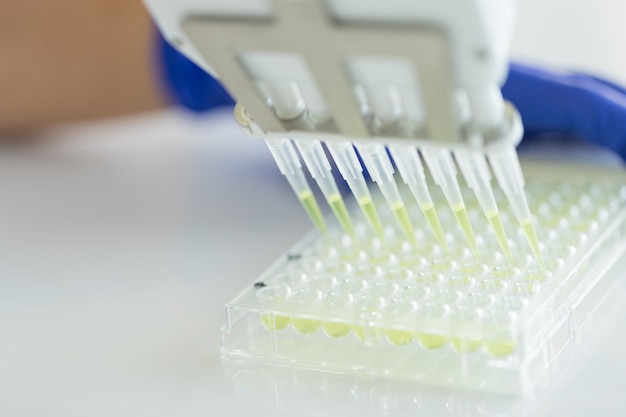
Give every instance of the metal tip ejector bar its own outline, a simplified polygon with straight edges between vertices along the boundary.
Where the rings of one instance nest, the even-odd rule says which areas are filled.
[[[443,194],[471,250],[479,255],[479,246],[461,190],[459,174],[473,193],[506,257],[512,261],[516,258],[505,232],[492,188],[492,172],[505,194],[535,257],[541,262],[540,247],[525,196],[524,181],[515,149],[522,136],[521,120],[514,106],[504,101],[499,88],[506,76],[514,16],[514,0],[450,0],[428,1],[398,0],[250,0],[243,2],[220,0],[170,2],[166,12],[163,0],[146,0],[167,37],[182,51],[219,79],[237,100],[236,119],[251,134],[266,140],[276,161],[317,227],[324,233],[327,227],[302,171],[301,158],[346,233],[354,234],[353,222],[334,179],[325,146],[377,236],[384,242],[386,224],[381,224],[378,210],[367,186],[357,153],[395,216],[398,228],[415,247],[419,247],[413,216],[402,199],[394,173],[393,163],[414,197],[440,247],[446,251],[447,231],[443,229],[427,178],[428,173]]]

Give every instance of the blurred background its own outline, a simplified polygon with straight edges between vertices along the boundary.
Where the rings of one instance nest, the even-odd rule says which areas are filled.
[[[248,415],[227,387],[219,359],[219,336],[224,304],[310,228],[309,222],[260,141],[245,136],[233,121],[228,107],[199,116],[176,107],[163,79],[156,32],[140,0],[0,0],[0,414],[9,416],[212,415]],[[514,43],[515,58],[519,61],[593,73],[626,84],[626,55],[621,53],[626,36],[626,3],[609,0],[520,0],[519,21]],[[597,389],[591,376],[626,370],[619,346],[607,346],[581,378],[574,395],[568,395],[569,407],[590,415],[601,401],[604,411],[624,410],[618,392]]]

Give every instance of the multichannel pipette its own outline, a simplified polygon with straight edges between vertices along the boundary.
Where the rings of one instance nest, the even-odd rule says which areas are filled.
[[[515,149],[522,136],[521,120],[516,110],[503,100],[499,87],[506,76],[514,12],[514,0],[450,0],[428,1],[392,0],[383,2],[374,0],[252,0],[244,2],[225,0],[194,1],[145,0],[167,38],[173,45],[221,81],[238,102],[238,121],[252,135],[266,139],[274,158],[317,228],[324,232],[327,226],[303,172],[300,156],[346,234],[355,234],[352,222],[331,171],[332,165],[324,151],[324,144],[379,240],[384,243],[388,226],[398,230],[417,249],[420,245],[414,224],[424,218],[438,245],[445,250],[454,231],[443,230],[439,218],[443,210],[451,210],[471,251],[480,255],[479,242],[459,187],[458,172],[464,178],[487,219],[504,255],[514,263],[516,257],[508,240],[492,190],[491,171],[504,192],[536,258],[541,261],[541,250],[525,196],[524,181]],[[396,225],[382,224],[377,212],[388,208],[375,206],[363,174],[364,166],[395,216]],[[402,200],[394,174],[393,162],[416,201],[423,218],[408,211],[412,205]],[[439,207],[432,197],[427,174],[443,194],[449,207]]]

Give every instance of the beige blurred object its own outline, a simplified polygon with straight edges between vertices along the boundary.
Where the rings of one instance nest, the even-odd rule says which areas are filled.
[[[153,109],[164,105],[165,99],[158,89],[155,53],[155,30],[140,0],[59,0],[53,1],[31,0],[0,0],[0,133],[26,131],[61,122],[114,116]]]

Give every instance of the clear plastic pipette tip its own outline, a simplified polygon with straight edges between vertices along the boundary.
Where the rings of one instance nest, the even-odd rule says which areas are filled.
[[[441,189],[447,201],[450,206],[457,221],[472,251],[476,254],[478,253],[475,236],[459,186],[456,169],[450,151],[446,149],[423,149],[422,153],[435,182]]]
[[[358,150],[373,181],[377,183],[385,199],[399,223],[404,233],[411,243],[416,247],[418,246],[414,233],[414,229],[404,203],[401,197],[394,177],[394,171],[391,162],[384,146],[380,145],[357,145]]]
[[[366,218],[373,230],[381,241],[385,240],[384,235],[384,231],[381,223],[374,203],[363,175],[363,169],[354,148],[350,142],[344,141],[330,141],[327,145],[335,163],[344,179],[348,185]]]
[[[455,158],[468,185],[474,192],[481,208],[491,226],[495,236],[506,257],[512,262],[513,258],[495,199],[491,185],[491,177],[484,152],[468,150],[455,152]]]
[[[350,235],[354,235],[354,229],[352,221],[332,174],[330,164],[320,141],[305,141],[299,140],[296,144],[311,175],[315,179],[327,202],[344,231]]]
[[[445,235],[442,227],[429,191],[423,167],[416,147],[408,145],[395,145],[390,147],[390,151],[403,180],[409,187],[428,223],[435,237],[443,249],[447,250],[447,245],[445,239]]]
[[[540,249],[539,242],[527,202],[524,188],[525,183],[515,148],[511,148],[503,149],[489,153],[488,157],[497,179],[506,196],[513,211],[526,237],[534,256],[541,265],[544,266],[543,258]]]
[[[311,189],[302,170],[300,161],[291,141],[287,139],[268,139],[266,142],[281,172],[286,178],[313,223],[323,234],[327,235],[328,231],[324,218]]]

